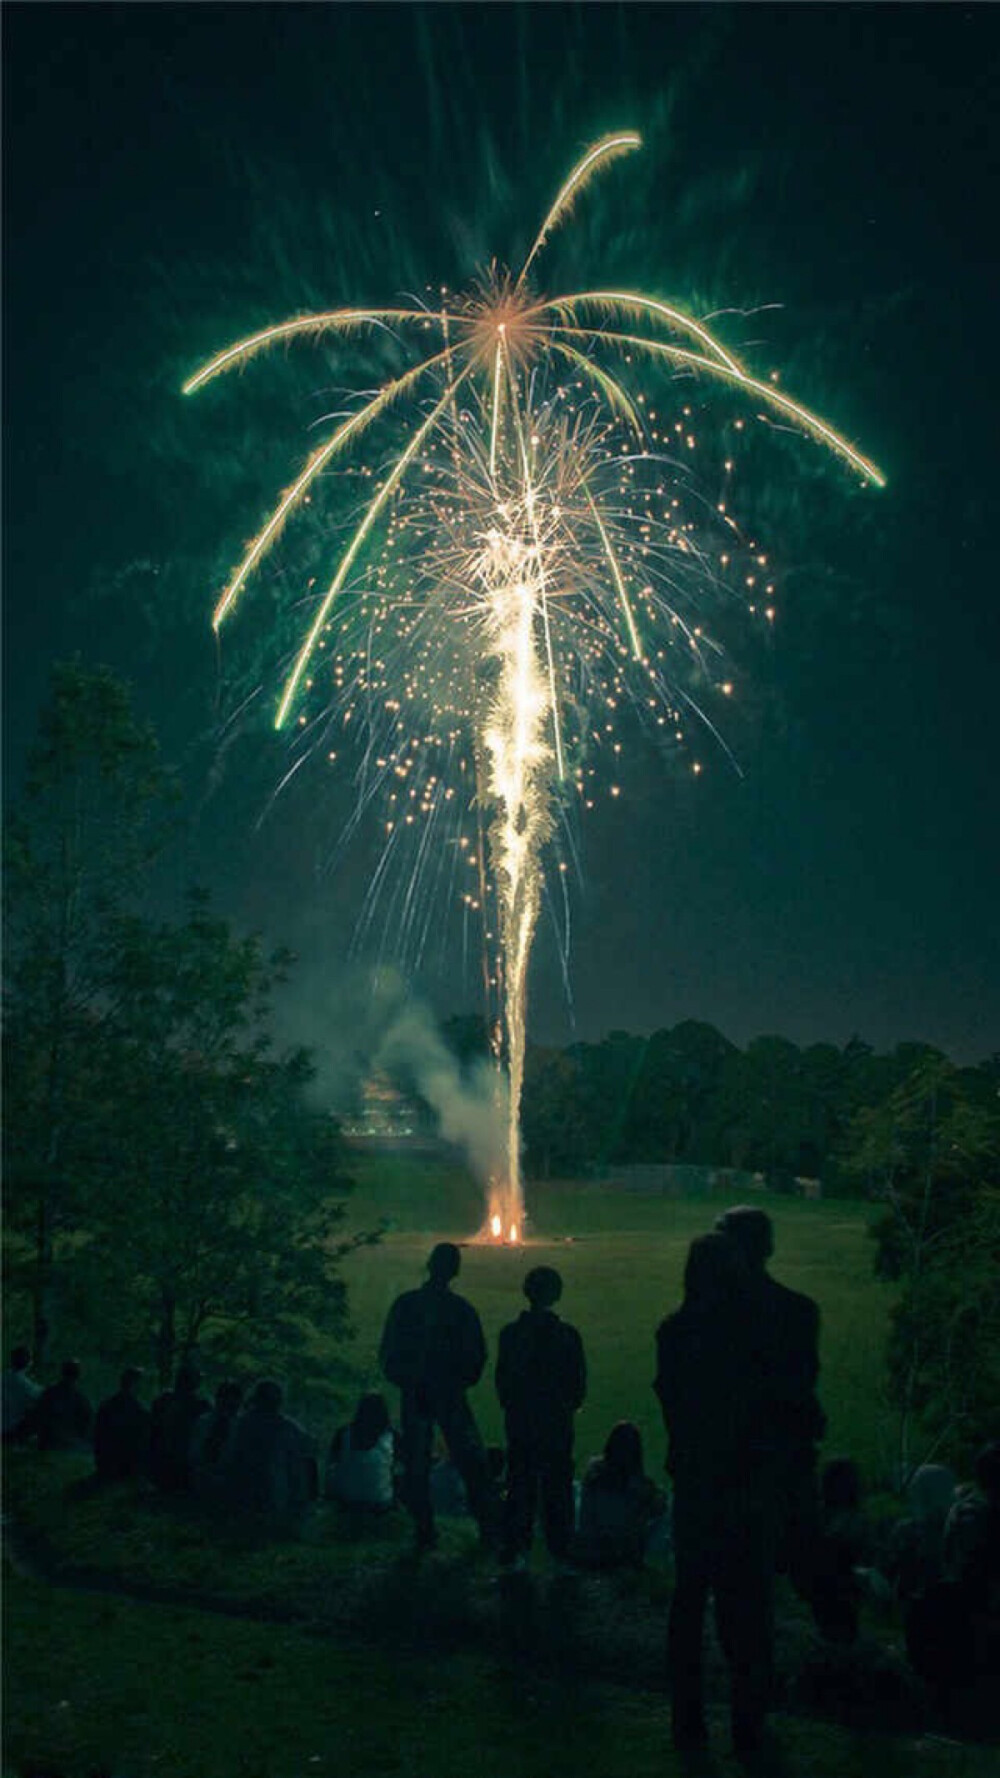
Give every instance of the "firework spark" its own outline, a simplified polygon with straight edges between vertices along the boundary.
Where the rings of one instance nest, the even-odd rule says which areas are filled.
[[[337,543],[335,567],[284,680],[274,724],[314,728],[302,708],[321,668],[325,716],[366,732],[356,816],[379,790],[387,796],[384,851],[370,889],[371,906],[382,891],[402,835],[418,826],[418,856],[397,915],[403,929],[414,925],[416,885],[434,850],[467,878],[458,895],[483,921],[488,995],[498,1009],[496,1054],[506,1056],[509,1085],[507,1153],[490,1186],[487,1226],[496,1238],[516,1240],[523,1225],[519,1122],[524,1069],[528,968],[544,887],[543,861],[568,791],[587,795],[587,753],[614,731],[607,714],[627,699],[671,731],[681,722],[678,655],[706,666],[714,647],[697,619],[697,588],[720,582],[730,554],[704,544],[709,525],[686,518],[678,489],[691,494],[675,452],[694,447],[689,406],[668,430],[634,384],[637,366],[718,385],[756,414],[771,414],[824,446],[868,484],[885,485],[880,471],[824,420],[749,371],[699,320],[651,295],[603,288],[546,296],[532,282],[543,248],[595,176],[642,145],[634,132],[618,132],[593,143],[566,178],[517,275],[492,264],[469,294],[442,293],[439,305],[341,309],[289,319],[234,343],[197,371],[184,387],[189,394],[278,342],[354,339],[375,329],[393,334],[416,357],[338,423],[305,463],[249,545],[217,601],[213,622],[218,629],[320,477],[338,469],[374,485]],[[714,503],[710,521],[737,532],[723,502]],[[477,825],[472,843],[463,829],[471,811]]]

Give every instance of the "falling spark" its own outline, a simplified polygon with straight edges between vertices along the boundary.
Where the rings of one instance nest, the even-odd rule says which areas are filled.
[[[690,405],[669,427],[634,384],[637,366],[719,386],[756,416],[776,415],[840,459],[865,482],[884,487],[883,473],[825,420],[751,372],[696,318],[652,295],[604,288],[545,296],[528,279],[547,242],[594,178],[642,144],[635,132],[618,132],[593,144],[570,171],[516,276],[493,263],[466,295],[442,291],[438,307],[343,308],[289,319],[235,342],[195,372],[183,388],[190,394],[278,342],[354,340],[377,329],[416,349],[416,361],[364,399],[310,455],[246,549],[215,605],[215,628],[228,619],[285,528],[333,468],[372,483],[337,551],[327,590],[320,594],[280,694],[274,726],[295,722],[310,740],[315,726],[302,708],[322,666],[326,723],[360,724],[367,737],[353,827],[377,790],[388,798],[384,849],[369,889],[369,907],[382,895],[403,835],[419,831],[417,862],[395,910],[402,930],[420,928],[416,888],[432,857],[447,859],[462,907],[490,933],[496,908],[496,954],[483,968],[501,1007],[493,1053],[506,1058],[509,1086],[504,1170],[490,1184],[489,1230],[494,1240],[518,1243],[524,1219],[520,1140],[529,963],[544,889],[544,857],[570,794],[593,806],[591,752],[620,753],[613,717],[621,703],[652,712],[655,723],[680,739],[682,714],[694,711],[715,734],[708,712],[683,687],[682,658],[709,679],[715,647],[696,617],[698,591],[726,586],[736,525],[723,501],[703,502],[730,545],[710,551],[684,509],[691,477],[672,452],[698,453]],[[361,440],[371,441],[374,469],[355,455]],[[459,828],[475,816],[475,843]]]

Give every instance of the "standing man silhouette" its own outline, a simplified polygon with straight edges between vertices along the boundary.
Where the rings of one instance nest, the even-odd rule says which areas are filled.
[[[713,1596],[719,1637],[730,1670],[732,1734],[735,1753],[741,1757],[760,1751],[772,1682],[774,1540],[776,1501],[775,1467],[765,1443],[770,1409],[769,1351],[761,1334],[746,1267],[735,1244],[718,1232],[693,1240],[686,1260],[683,1303],[658,1327],[655,1391],[661,1403],[668,1436],[668,1467],[673,1483],[673,1537],[676,1577],[668,1624],[668,1664],[671,1682],[673,1739],[678,1748],[698,1748],[706,1743],[703,1636],[707,1602]]]
[[[496,1380],[497,1393],[505,1413],[508,1483],[502,1557],[507,1564],[518,1565],[525,1559],[531,1547],[537,1498],[540,1492],[545,1537],[550,1554],[557,1563],[567,1562],[574,1528],[573,1465],[574,1416],[586,1394],[586,1368],[580,1333],[557,1315],[553,1306],[562,1294],[562,1278],[554,1268],[540,1265],[529,1270],[522,1286],[530,1307],[500,1331]]]
[[[771,1218],[760,1207],[740,1205],[727,1210],[716,1220],[715,1229],[733,1242],[747,1269],[751,1297],[758,1315],[766,1353],[769,1398],[767,1439],[775,1460],[778,1494],[777,1563],[804,1600],[815,1605],[819,1528],[817,1456],[826,1421],[816,1391],[819,1368],[819,1308],[813,1299],[772,1279],[766,1267],[775,1247]]]
[[[434,1247],[428,1262],[427,1283],[398,1297],[391,1307],[381,1339],[379,1360],[384,1376],[401,1391],[402,1496],[414,1521],[417,1549],[432,1549],[437,1541],[429,1485],[434,1429],[438,1426],[465,1485],[469,1503],[484,1542],[491,1541],[493,1526],[493,1491],[484,1447],[465,1393],[478,1382],[486,1363],[486,1346],[480,1319],[472,1304],[449,1287],[460,1270],[460,1251],[453,1243],[443,1242]]]

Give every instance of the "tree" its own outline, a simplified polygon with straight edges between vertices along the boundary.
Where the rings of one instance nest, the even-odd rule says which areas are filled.
[[[689,1019],[668,1030],[655,1032],[646,1046],[630,1102],[623,1143],[630,1160],[648,1161],[715,1162],[719,1157],[714,1147],[711,1117],[713,1099],[727,1060],[737,1053],[734,1046],[711,1025]]]
[[[734,1051],[727,1059],[721,1074],[715,1112],[727,1152],[728,1164],[766,1171],[773,1185],[786,1187],[800,1170],[810,1125],[803,1055],[793,1043],[776,1035],[755,1038],[744,1052]]]
[[[589,1159],[580,1091],[579,1068],[565,1051],[531,1045],[527,1050],[521,1120],[525,1151],[526,1171],[536,1178],[577,1175],[586,1171]]]
[[[345,1192],[344,1151],[337,1121],[309,1101],[312,1065],[303,1049],[272,1056],[267,1030],[273,988],[291,961],[284,953],[266,957],[255,938],[237,938],[195,895],[185,924],[157,926],[135,916],[120,916],[110,930],[104,982],[105,1005],[94,1104],[77,1160],[85,1190],[84,1237],[66,1263],[79,1300],[107,1340],[124,1323],[151,1341],[162,1381],[180,1356],[197,1348],[245,1368],[260,1369],[293,1347],[299,1376],[309,1367],[308,1348],[317,1328],[336,1336],[346,1328],[346,1298],[337,1262],[351,1244],[338,1238]]]
[[[50,695],[30,757],[24,796],[7,829],[5,886],[5,1156],[9,1198],[22,1238],[29,1246],[34,1348],[40,1362],[48,1335],[55,1238],[72,1219],[71,1138],[82,1112],[105,923],[138,890],[150,863],[169,831],[174,786],[160,763],[153,732],[135,720],[126,688],[109,670],[65,663],[54,667]]]
[[[1000,1430],[992,1420],[1000,1394],[1000,1115],[994,1083],[987,1070],[961,1069],[927,1047],[905,1046],[910,1071],[881,1104],[860,1110],[853,1120],[844,1164],[886,1208],[873,1226],[876,1273],[903,1286],[893,1312],[888,1349],[890,1395],[899,1412],[898,1463],[901,1482],[912,1468],[917,1439],[963,1462],[978,1443]]]

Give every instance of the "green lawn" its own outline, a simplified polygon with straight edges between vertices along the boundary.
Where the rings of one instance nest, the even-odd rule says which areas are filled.
[[[518,1250],[468,1246],[458,1286],[480,1310],[492,1356],[500,1327],[524,1306],[520,1285],[529,1266],[542,1261],[556,1265],[565,1280],[561,1312],[580,1328],[587,1352],[590,1381],[587,1401],[578,1418],[577,1459],[598,1451],[616,1418],[634,1418],[644,1433],[649,1467],[660,1469],[664,1442],[659,1410],[651,1391],[656,1323],[678,1301],[684,1261],[691,1238],[709,1228],[726,1199],[671,1199],[589,1187],[537,1186],[529,1192],[532,1244]],[[854,1201],[811,1202],[759,1194],[777,1229],[773,1275],[817,1298],[822,1311],[821,1394],[829,1418],[826,1452],[854,1455],[872,1486],[887,1480],[892,1450],[892,1420],[883,1396],[883,1350],[892,1293],[872,1275],[872,1245],[865,1230],[871,1207]],[[378,1156],[355,1163],[357,1187],[350,1201],[350,1225],[364,1228],[385,1216],[392,1224],[381,1245],[356,1252],[345,1266],[357,1335],[349,1353],[367,1387],[378,1387],[376,1357],[381,1324],[396,1293],[421,1281],[427,1253],[437,1239],[464,1239],[481,1220],[481,1200],[466,1174],[424,1157]],[[501,1440],[501,1423],[489,1369],[472,1397],[482,1427],[489,1440]]]
[[[446,1654],[333,1643],[302,1629],[220,1618],[198,1612],[64,1592],[13,1575],[6,1584],[5,1778],[306,1778],[338,1773],[353,1778],[550,1778],[680,1778],[687,1771],[669,1747],[667,1701],[661,1692],[538,1673],[525,1661],[452,1649]],[[778,1716],[774,1727],[784,1757],[767,1778],[992,1778],[997,1750],[912,1732],[892,1738],[802,1716]],[[725,1702],[718,1697],[708,1709],[714,1756],[705,1778],[735,1778],[739,1768],[728,1753]]]

